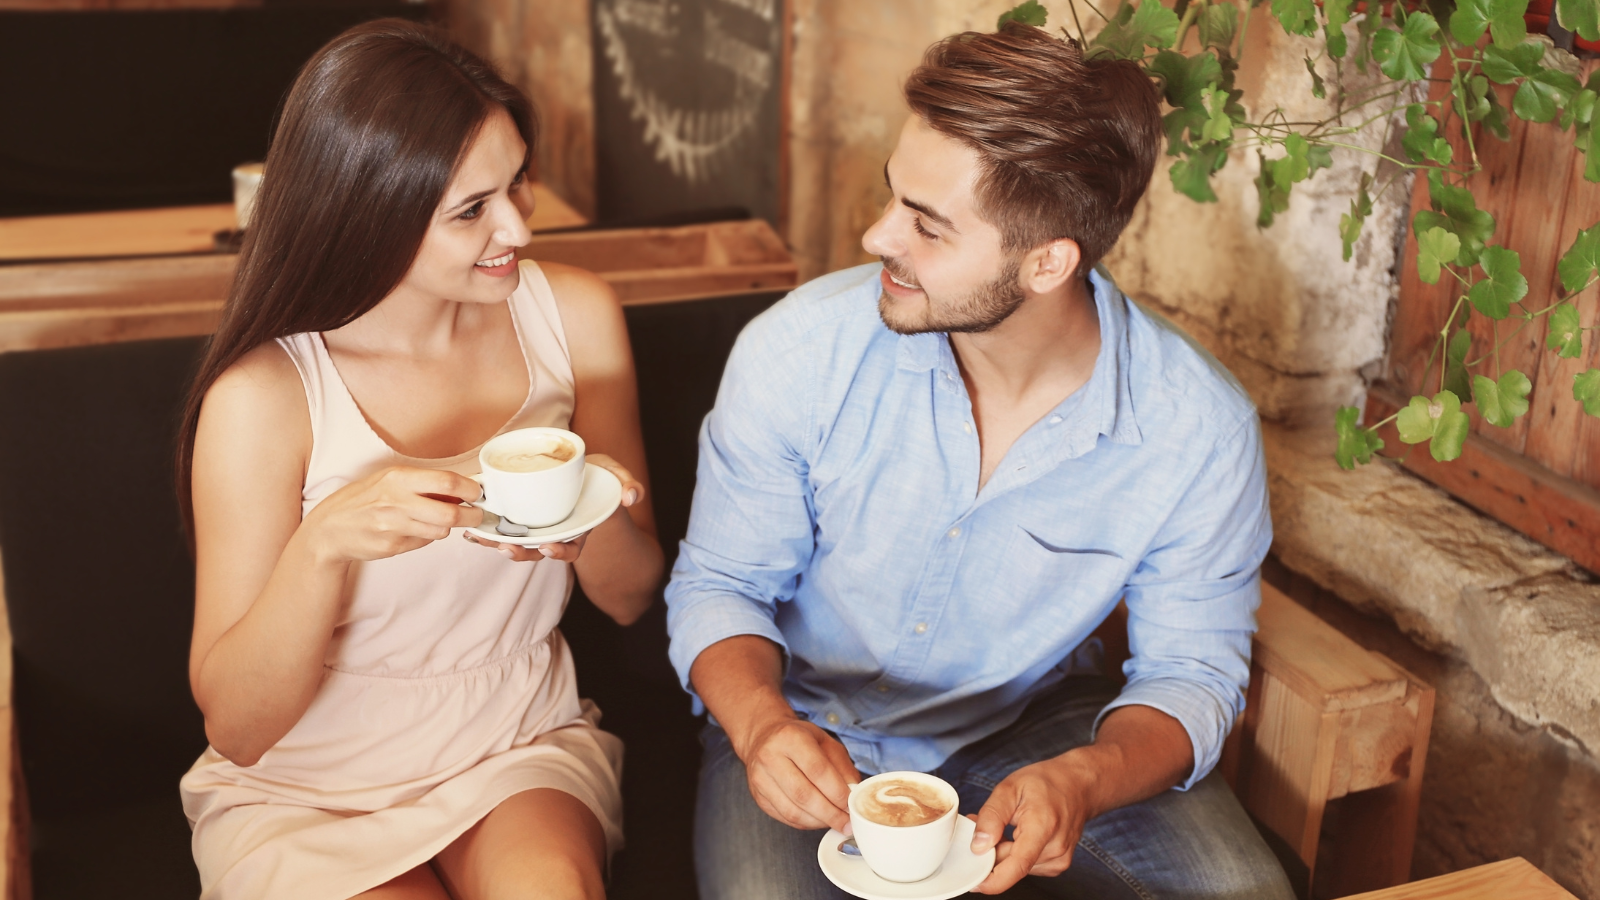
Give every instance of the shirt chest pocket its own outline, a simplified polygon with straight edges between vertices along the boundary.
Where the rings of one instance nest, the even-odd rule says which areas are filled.
[[[1069,527],[1046,529],[1018,524],[1007,546],[1004,567],[1010,570],[1012,584],[1020,596],[1035,598],[1036,602],[1080,604],[1098,609],[1120,595],[1137,560],[1127,559],[1123,551],[1107,542],[1102,535],[1085,535],[1082,530]]]

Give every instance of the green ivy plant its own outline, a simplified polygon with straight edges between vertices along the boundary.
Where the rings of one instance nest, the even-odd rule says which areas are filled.
[[[1365,427],[1355,406],[1336,412],[1337,464],[1347,469],[1369,462],[1383,444],[1376,431],[1393,420],[1404,444],[1427,443],[1432,457],[1445,462],[1460,456],[1471,422],[1462,404],[1473,403],[1484,421],[1506,428],[1528,411],[1532,383],[1525,373],[1501,367],[1499,350],[1523,329],[1545,318],[1548,349],[1563,358],[1578,358],[1586,330],[1571,299],[1600,279],[1600,223],[1580,232],[1558,263],[1560,290],[1555,297],[1530,298],[1518,251],[1493,243],[1496,225],[1466,184],[1481,168],[1472,126],[1506,141],[1510,116],[1568,132],[1585,157],[1584,178],[1600,183],[1600,135],[1594,135],[1600,72],[1580,84],[1578,60],[1545,37],[1526,33],[1527,0],[1398,0],[1386,9],[1372,0],[1178,0],[1169,9],[1158,0],[1124,0],[1108,15],[1086,0],[1105,25],[1091,40],[1073,10],[1078,40],[1088,54],[1135,60],[1155,80],[1170,110],[1163,118],[1173,188],[1198,202],[1216,202],[1211,180],[1235,148],[1254,149],[1260,162],[1258,227],[1267,228],[1288,206],[1293,188],[1331,165],[1335,149],[1374,156],[1373,170],[1364,172],[1338,229],[1346,261],[1377,201],[1409,172],[1426,179],[1430,208],[1413,212],[1418,276],[1429,285],[1452,277],[1465,289],[1443,324],[1422,378],[1427,382],[1437,361],[1439,386],[1433,397],[1417,396],[1392,417]],[[1333,115],[1321,121],[1292,121],[1278,108],[1251,122],[1235,82],[1251,21],[1270,16],[1288,33],[1320,39],[1318,55],[1304,60],[1312,96],[1333,99]],[[1600,40],[1600,0],[1556,0],[1558,23],[1587,40]],[[1346,138],[1377,122],[1404,124],[1400,159],[1350,142]],[[1600,416],[1600,368],[1577,374],[1571,391],[1588,415]],[[1491,320],[1492,350],[1473,360],[1468,323],[1475,314]],[[999,17],[1043,28],[1047,11],[1035,0],[1028,0]],[[1414,100],[1425,93],[1415,83],[1448,80],[1448,91],[1440,100]],[[1461,132],[1467,151],[1461,159],[1446,136],[1452,127]],[[1491,85],[1515,86],[1509,111]],[[1345,86],[1350,69],[1383,76]],[[1442,55],[1452,62],[1445,77],[1433,74]],[[1393,172],[1378,184],[1380,162]],[[1355,45],[1352,49],[1345,26],[1354,23]],[[1502,338],[1501,322],[1516,325]]]

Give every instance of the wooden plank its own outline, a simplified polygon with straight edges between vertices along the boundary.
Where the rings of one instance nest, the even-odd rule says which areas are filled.
[[[1577,359],[1565,360],[1544,349],[1527,416],[1531,427],[1525,455],[1560,475],[1575,476],[1586,447],[1583,438],[1586,414],[1572,396],[1573,377],[1595,364],[1597,332],[1584,334],[1585,353]],[[1559,227],[1552,229],[1548,239],[1548,271],[1542,273],[1556,288],[1554,269],[1556,259],[1570,246],[1580,229],[1600,224],[1600,186],[1582,179],[1583,156],[1575,154],[1563,172],[1568,197]],[[1572,298],[1584,326],[1593,327],[1600,318],[1600,285]],[[1523,269],[1530,281],[1530,304],[1540,309],[1554,301],[1556,291],[1548,288],[1541,303],[1531,291],[1536,273],[1530,272],[1525,254]],[[1547,322],[1541,322],[1535,331],[1543,349]],[[1577,478],[1592,487],[1600,487],[1600,479]],[[1571,143],[1562,134],[1559,143]],[[1592,468],[1585,462],[1584,472]]]
[[[1270,670],[1263,670],[1259,678],[1259,706],[1243,739],[1247,756],[1240,768],[1238,796],[1243,806],[1288,843],[1307,866],[1314,870],[1321,825],[1326,806],[1337,733],[1339,711],[1325,711],[1274,676]]]
[[[1403,884],[1409,880],[1435,700],[1435,689],[1407,673],[1410,687],[1403,707],[1412,715],[1411,732],[1405,736],[1406,747],[1403,776],[1387,784],[1347,795],[1342,802],[1339,832],[1334,837],[1327,865],[1321,870],[1327,888],[1316,892],[1321,896],[1335,896]]]
[[[1348,896],[1345,900],[1578,900],[1572,894],[1522,858],[1515,857],[1510,859],[1386,889]]]
[[[1469,187],[1496,218],[1496,230],[1492,242],[1520,253],[1521,270],[1528,282],[1527,305],[1534,310],[1545,307],[1555,295],[1558,236],[1566,207],[1576,201],[1569,174],[1575,157],[1583,163],[1571,140],[1552,138],[1547,125],[1531,124],[1515,118],[1514,138],[1521,136],[1521,142],[1500,142],[1479,125],[1476,138],[1484,171],[1469,180]],[[1499,371],[1518,368],[1538,385],[1544,351],[1542,330],[1528,326],[1511,338],[1499,352]],[[1469,406],[1475,432],[1516,452],[1524,452],[1532,416],[1518,417],[1508,429],[1489,424],[1478,415],[1476,406]],[[1496,336],[1508,337],[1517,324],[1510,319],[1498,323],[1476,314],[1471,321],[1475,341],[1469,359],[1491,356]],[[1509,105],[1513,97],[1510,86],[1497,87],[1502,103]],[[1499,378],[1491,359],[1480,371],[1490,377]]]
[[[213,253],[216,249],[214,234],[234,228],[235,223],[232,203],[43,216],[0,218],[0,261],[125,257]],[[541,182],[531,184],[535,210],[528,220],[528,227],[535,232],[586,225],[587,220]]]
[[[1424,443],[1410,447],[1401,443],[1392,423],[1379,431],[1385,443],[1383,456],[1399,459],[1405,468],[1452,493],[1466,503],[1564,555],[1591,571],[1600,571],[1600,491],[1554,473],[1535,462],[1474,435],[1469,435],[1460,458],[1446,464],[1434,461]],[[1375,386],[1368,391],[1366,422],[1377,422],[1391,415],[1399,406],[1401,399],[1386,387]],[[1568,393],[1567,403],[1577,406]]]
[[[1350,710],[1403,699],[1407,681],[1401,671],[1369,652],[1270,585],[1263,583],[1254,650],[1259,666],[1320,711]]]
[[[224,253],[193,256],[31,263],[0,266],[0,352],[209,333],[216,325],[238,258]],[[624,304],[656,303],[795,287],[799,280],[796,265],[769,225],[759,219],[661,229],[641,229],[537,235],[524,250],[535,258],[584,266],[611,283]]]
[[[1397,305],[1391,331],[1390,350],[1386,374],[1389,380],[1411,393],[1426,393],[1431,396],[1438,388],[1424,391],[1423,382],[1438,385],[1440,354],[1434,351],[1442,325],[1460,294],[1460,287],[1453,278],[1443,277],[1434,286],[1423,283],[1416,272],[1417,242],[1407,215],[1405,229],[1405,244],[1400,275],[1400,301]],[[1450,77],[1450,61],[1447,56],[1435,66],[1435,79],[1430,86],[1429,97],[1431,101],[1441,100],[1448,94],[1448,84],[1437,79]],[[1414,212],[1430,208],[1428,181],[1421,177],[1414,179],[1410,210]],[[1451,143],[1457,158],[1464,158],[1466,148],[1458,128],[1446,126],[1444,135]]]

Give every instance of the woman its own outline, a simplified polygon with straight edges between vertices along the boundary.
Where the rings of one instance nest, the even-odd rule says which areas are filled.
[[[580,269],[515,261],[514,250],[528,240],[526,172],[537,129],[530,103],[479,59],[417,24],[386,19],[353,28],[322,49],[297,77],[276,130],[233,290],[192,392],[181,436],[179,480],[198,559],[190,677],[211,745],[181,783],[205,898],[475,898],[497,896],[601,897],[604,864],[620,842],[620,741],[597,728],[598,710],[576,696],[572,663],[557,626],[575,575],[598,608],[625,625],[646,610],[663,568],[646,492],[633,367],[620,305],[603,281]],[[477,449],[495,433],[526,426],[570,427],[623,483],[624,507],[582,539],[529,549],[462,540],[483,514],[459,501],[477,498]]]

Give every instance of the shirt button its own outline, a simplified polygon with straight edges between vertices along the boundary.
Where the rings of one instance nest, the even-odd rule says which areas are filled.
[[[840,721],[839,714],[830,712],[826,716],[826,721],[832,725],[837,725]]]
[[[964,433],[968,434],[972,434],[972,426],[970,422],[963,422],[963,429]]]
[[[1054,415],[1050,417],[1049,421],[1052,425],[1058,423],[1062,421],[1062,417],[1058,415]]]
[[[876,688],[877,691],[881,693],[887,693],[890,689],[889,685],[885,683],[880,683]]]
[[[917,624],[914,629],[916,634],[924,634],[928,629],[927,623],[923,622]]]
[[[955,538],[959,537],[961,530],[959,526],[951,528],[947,533],[947,536],[951,538]]]

